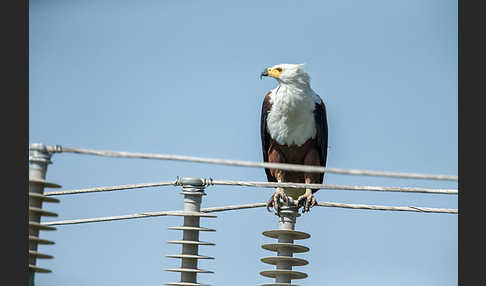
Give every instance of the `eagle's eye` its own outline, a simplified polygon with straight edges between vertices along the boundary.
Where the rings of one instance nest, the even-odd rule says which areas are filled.
[[[282,68],[281,67],[277,67],[276,69],[278,72],[282,72]]]

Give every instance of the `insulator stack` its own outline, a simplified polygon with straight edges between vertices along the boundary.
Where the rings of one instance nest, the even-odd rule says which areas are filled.
[[[198,259],[215,259],[212,257],[200,255],[198,251],[200,245],[207,245],[212,246],[216,244],[199,240],[199,231],[216,231],[213,229],[205,228],[200,226],[200,217],[215,218],[215,215],[208,214],[200,211],[202,198],[205,194],[204,190],[207,185],[206,180],[201,178],[182,178],[179,182],[182,186],[182,193],[184,196],[184,210],[171,212],[169,215],[185,217],[183,226],[168,227],[172,230],[183,230],[182,240],[172,240],[167,242],[170,244],[181,244],[183,253],[167,255],[167,257],[181,259],[181,264],[180,268],[174,268],[166,269],[166,271],[176,272],[180,272],[180,281],[165,283],[165,285],[172,285],[191,286],[206,285],[197,282],[197,273],[213,273],[212,271],[204,270],[198,268]]]
[[[60,188],[60,185],[46,181],[45,179],[47,168],[47,164],[51,164],[50,155],[43,144],[35,143],[30,145],[29,152],[29,225],[29,272],[31,275],[29,283],[33,283],[33,273],[49,273],[51,270],[36,266],[36,259],[52,259],[53,256],[38,252],[38,245],[41,244],[51,245],[55,242],[38,237],[40,230],[52,231],[56,229],[55,227],[47,226],[41,224],[41,217],[44,216],[57,217],[57,214],[43,209],[43,203],[46,202],[58,203],[60,200],[50,197],[44,195],[44,188]]]
[[[305,246],[294,244],[294,240],[306,239],[310,237],[310,234],[295,230],[296,217],[300,216],[297,207],[293,206],[283,206],[280,211],[279,218],[279,229],[275,230],[265,231],[262,234],[268,237],[278,239],[277,243],[262,244],[262,248],[271,251],[276,252],[277,256],[261,258],[261,261],[268,264],[275,265],[277,269],[261,271],[260,274],[263,276],[276,279],[274,283],[262,284],[262,286],[297,286],[296,284],[292,284],[292,280],[303,279],[307,277],[306,273],[292,270],[292,266],[301,266],[309,264],[307,260],[300,258],[293,257],[293,253],[303,253],[309,251],[309,248]]]

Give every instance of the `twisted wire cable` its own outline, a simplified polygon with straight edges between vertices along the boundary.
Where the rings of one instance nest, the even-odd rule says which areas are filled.
[[[458,194],[458,190],[454,189],[436,189],[412,187],[393,187],[371,186],[334,185],[324,184],[285,183],[267,182],[244,181],[228,180],[219,180],[207,179],[205,184],[210,185],[241,186],[251,187],[272,188],[280,187],[287,188],[303,188],[320,189],[337,190],[360,191],[396,192],[426,193],[433,194]],[[97,192],[105,192],[142,188],[165,186],[174,186],[178,185],[178,179],[171,181],[124,185],[88,188],[80,189],[66,190],[46,192],[44,195],[49,196],[90,193]]]
[[[318,202],[316,206],[327,207],[331,207],[368,210],[391,211],[405,211],[410,212],[433,213],[454,214],[458,214],[458,209],[438,208],[433,208],[409,206],[384,206],[376,205],[354,204],[349,204],[330,202]],[[58,221],[46,222],[40,224],[48,226],[57,225],[78,224],[87,223],[130,219],[154,217],[172,215],[178,212],[176,211],[162,211],[160,212],[145,212],[136,214],[102,217],[97,218],[79,219]],[[218,207],[213,207],[201,209],[201,211],[206,213],[227,211],[232,210],[238,210],[254,208],[265,207],[267,203],[254,203],[252,204],[234,205]]]
[[[47,146],[47,150],[52,153],[71,153],[95,155],[107,157],[128,158],[167,160],[183,161],[212,164],[226,165],[230,166],[251,167],[277,169],[301,172],[326,173],[330,173],[352,175],[378,176],[399,178],[418,179],[443,180],[458,181],[458,176],[409,173],[378,171],[374,171],[351,169],[332,168],[316,166],[276,163],[243,161],[196,157],[192,156],[171,155],[115,151],[105,150],[97,150],[57,146]]]

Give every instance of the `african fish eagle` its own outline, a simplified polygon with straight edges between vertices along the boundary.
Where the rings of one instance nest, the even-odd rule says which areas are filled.
[[[281,64],[265,69],[259,77],[267,76],[275,78],[279,85],[274,89],[267,93],[264,99],[261,112],[261,137],[264,162],[326,166],[328,142],[328,130],[325,105],[322,99],[313,90],[310,85],[310,77],[303,69],[303,64]],[[279,198],[288,203],[288,196],[297,201],[298,208],[303,207],[303,213],[309,211],[317,202],[313,194],[319,189],[301,189],[277,188],[266,204],[268,211],[272,206],[278,216],[280,211]],[[321,184],[325,173],[312,173],[287,171],[267,168],[265,170],[268,182],[316,183]]]

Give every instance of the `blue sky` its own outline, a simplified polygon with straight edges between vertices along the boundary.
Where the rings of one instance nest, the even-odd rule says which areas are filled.
[[[329,129],[328,167],[458,175],[457,52],[457,1],[382,0],[358,1],[81,1],[31,1],[29,11],[29,142],[94,149],[186,155],[262,162],[259,124],[261,103],[265,94],[277,85],[273,79],[258,80],[263,68],[280,63],[304,63],[312,79],[311,86],[326,101]],[[298,219],[296,229],[311,233],[311,238],[301,242],[312,250],[296,256],[309,260],[309,265],[294,269],[310,274],[307,279],[293,281],[301,285],[457,285],[457,215],[357,210],[317,207]],[[181,251],[177,245],[168,245],[166,241],[180,238],[181,233],[166,228],[182,223],[178,216],[61,226],[54,232],[41,232],[41,237],[55,241],[56,245],[40,246],[39,251],[55,256],[53,260],[40,260],[37,265],[54,270],[52,274],[36,274],[36,285],[159,285],[179,279],[178,274],[162,270],[178,266],[179,260],[164,257]],[[277,217],[259,208],[218,214],[218,219],[202,219],[201,225],[217,229],[216,233],[201,233],[201,240],[215,242],[216,246],[200,247],[200,253],[217,259],[200,262],[200,267],[216,273],[199,275],[200,283],[215,285],[251,285],[272,282],[258,273],[273,267],[260,262],[260,258],[274,255],[259,246],[273,241],[260,233],[277,227]],[[69,154],[54,154],[46,178],[68,189],[174,180],[176,176],[235,180],[266,181],[264,170],[179,162],[106,158]],[[177,210],[182,208],[182,197],[175,186],[118,192],[62,196],[60,204],[45,204],[45,208],[60,214],[45,221],[128,214],[147,211]],[[321,190],[316,195],[317,200],[346,203],[457,208],[457,196],[400,193],[356,192]],[[208,189],[202,207],[263,202],[271,195],[272,189],[212,186]],[[427,181],[325,174],[327,184],[457,188],[457,182]]]

